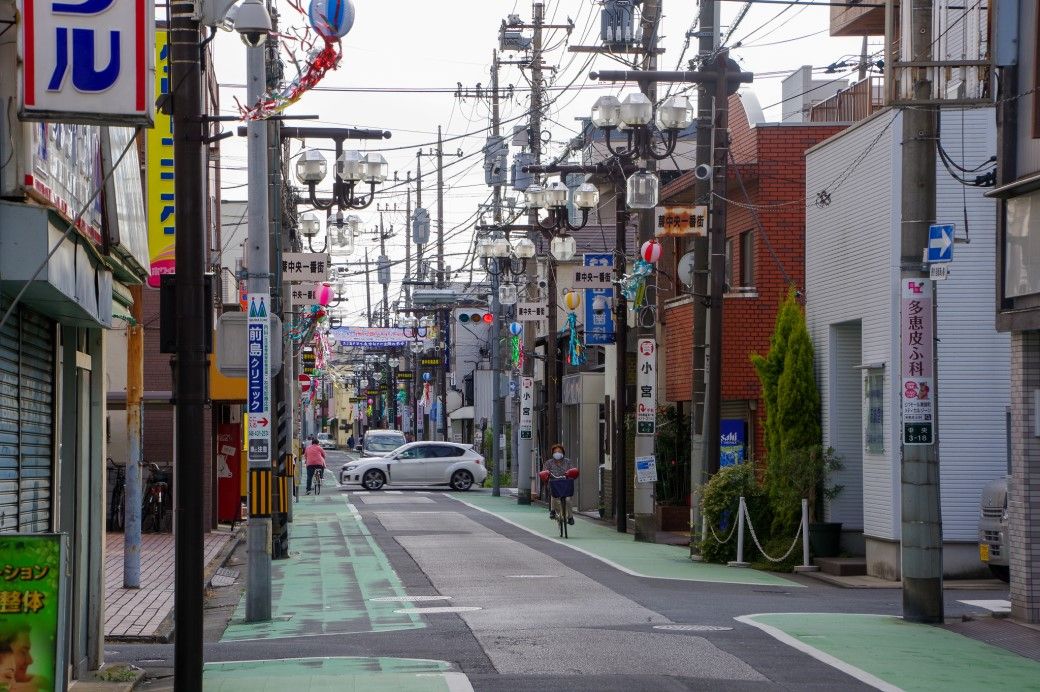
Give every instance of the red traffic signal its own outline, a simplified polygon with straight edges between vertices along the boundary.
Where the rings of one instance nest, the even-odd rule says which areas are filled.
[[[476,323],[483,322],[489,324],[493,322],[493,315],[489,312],[474,312],[470,313],[459,313],[458,320],[461,323]]]

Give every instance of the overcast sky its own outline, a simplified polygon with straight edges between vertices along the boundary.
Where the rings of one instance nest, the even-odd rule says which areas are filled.
[[[343,60],[338,70],[327,75],[321,86],[371,91],[312,91],[287,113],[320,115],[319,120],[299,124],[382,128],[393,132],[392,140],[356,143],[357,149],[380,150],[402,180],[410,169],[414,177],[417,150],[429,151],[439,124],[450,141],[445,143],[445,198],[446,264],[468,276],[467,253],[474,233],[469,226],[478,205],[487,199],[491,190],[483,185],[482,149],[491,112],[487,101],[454,98],[456,83],[489,85],[491,60],[501,20],[513,12],[530,22],[532,4],[518,0],[459,0],[439,3],[415,0],[354,0],[357,16],[353,29],[343,40]],[[830,8],[755,3],[729,38],[733,58],[757,76],[752,87],[771,120],[778,120],[781,78],[804,64],[820,67],[859,57],[860,39],[832,38],[827,33]],[[574,118],[586,115],[597,96],[622,91],[587,79],[590,70],[621,67],[609,58],[567,52],[568,45],[598,44],[600,4],[586,0],[545,0],[546,23],[574,22],[574,32],[546,30],[546,64],[558,69],[545,73],[551,87],[544,137],[552,137],[551,154],[577,132]],[[696,38],[684,54],[682,46],[698,12],[695,0],[664,0],[661,69],[686,68],[686,61],[696,53]],[[244,101],[244,83],[245,48],[234,34],[220,34],[215,43],[223,112],[236,113],[235,97]],[[245,199],[245,140],[232,138],[222,142],[224,199]],[[515,85],[514,97],[502,100],[502,121],[524,117],[530,99],[526,80],[517,66],[503,66],[500,86]],[[398,211],[384,214],[384,224],[399,231],[387,251],[392,260],[404,256],[405,185],[377,196],[378,204],[397,205]],[[351,323],[363,323],[365,304],[364,281],[355,281],[348,290]],[[281,27],[304,27],[307,18],[281,0]],[[744,2],[721,2],[724,37]],[[353,259],[362,259],[366,245],[373,260],[378,253],[378,239],[370,235],[360,238]],[[423,203],[435,215],[435,176],[424,178]],[[366,230],[379,223],[375,205],[361,213]],[[390,300],[396,299],[404,266],[395,268]],[[434,159],[423,157],[424,175],[434,170]],[[828,77],[855,76],[853,66]],[[288,43],[298,59],[305,57],[300,49]],[[382,294],[373,281],[373,300]],[[295,73],[290,61],[287,68],[289,78]]]

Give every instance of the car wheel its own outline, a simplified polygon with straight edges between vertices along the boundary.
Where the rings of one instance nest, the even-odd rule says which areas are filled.
[[[989,565],[989,569],[994,576],[1004,582],[1009,583],[1010,579],[1009,566],[1001,565]]]
[[[474,479],[472,474],[468,471],[462,470],[458,470],[452,475],[450,484],[453,489],[457,491],[468,491],[473,484]]]
[[[386,479],[383,473],[377,469],[371,469],[366,471],[362,477],[362,485],[365,489],[373,491],[381,489],[386,482]]]

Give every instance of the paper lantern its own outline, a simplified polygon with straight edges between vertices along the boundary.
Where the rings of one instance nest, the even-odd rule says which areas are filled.
[[[523,326],[518,322],[512,322],[509,327],[510,333],[514,336],[520,336],[523,331]]]
[[[427,372],[425,372],[422,377],[424,382],[429,382],[431,381],[432,377],[431,373]]]
[[[320,35],[328,39],[342,38],[351,30],[355,17],[355,9],[351,0],[312,0],[309,7],[308,16],[312,28]]]
[[[332,286],[328,283],[318,283],[315,288],[315,297],[316,303],[320,306],[327,306],[331,301],[333,297],[333,291]]]
[[[661,244],[654,238],[643,243],[641,250],[641,256],[644,261],[653,264],[657,262],[660,258],[662,250]]]
[[[569,311],[573,311],[577,310],[581,302],[581,297],[579,291],[569,291],[565,293],[564,300],[565,306]]]

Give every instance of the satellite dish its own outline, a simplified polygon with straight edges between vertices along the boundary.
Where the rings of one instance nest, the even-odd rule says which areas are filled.
[[[677,268],[677,277],[687,286],[692,288],[694,281],[694,272],[695,252],[686,252],[680,259]]]

